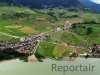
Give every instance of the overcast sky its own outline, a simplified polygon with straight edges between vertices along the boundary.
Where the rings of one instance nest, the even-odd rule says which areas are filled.
[[[100,0],[90,0],[96,3],[100,4]]]

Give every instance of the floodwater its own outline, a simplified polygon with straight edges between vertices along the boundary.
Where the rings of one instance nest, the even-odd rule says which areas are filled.
[[[91,58],[87,59],[83,58],[78,58],[74,61],[59,61],[48,59],[44,59],[44,61],[42,62],[23,62],[18,59],[11,60],[7,61],[0,62],[0,75],[100,75],[100,59],[95,59]],[[89,64],[91,65],[95,65],[95,66],[94,70],[90,72],[90,71],[85,72],[77,71],[72,71],[74,72],[69,71],[63,72],[63,70],[55,71],[56,70],[52,71],[52,64],[56,64],[58,66],[71,66],[80,65],[80,64],[84,66],[84,65],[88,66]]]

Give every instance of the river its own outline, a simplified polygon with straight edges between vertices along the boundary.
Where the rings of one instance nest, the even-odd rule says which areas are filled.
[[[100,75],[100,59],[91,58],[87,59],[83,58],[78,58],[74,61],[58,61],[49,59],[45,59],[43,60],[45,61],[41,62],[36,61],[38,62],[23,62],[18,59],[11,60],[7,61],[0,62],[0,75]],[[64,66],[65,65],[69,66],[73,65],[77,65],[81,64],[82,65],[86,65],[90,64],[91,65],[95,65],[94,71],[92,72],[81,72],[79,71],[75,72],[77,71],[72,72],[68,71],[65,73],[61,72],[63,71],[59,71],[55,72],[57,71],[52,71],[52,64],[60,65]]]

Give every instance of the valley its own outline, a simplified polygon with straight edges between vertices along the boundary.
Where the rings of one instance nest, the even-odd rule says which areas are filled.
[[[20,51],[17,52],[21,53],[25,53],[26,52],[29,51],[28,54],[26,53],[25,57],[31,54],[32,55],[31,51],[36,55],[37,58],[47,58],[45,57],[52,58],[58,58],[56,59],[62,58],[66,56],[70,56],[71,53],[75,53],[82,54],[87,53],[92,55],[92,53],[88,50],[92,50],[90,48],[94,47],[95,46],[100,45],[100,17],[99,11],[95,12],[89,8],[81,8],[83,7],[78,8],[80,4],[79,5],[75,4],[76,7],[74,8],[70,6],[61,7],[57,5],[57,7],[54,2],[54,7],[44,8],[33,8],[21,6],[16,6],[12,5],[12,6],[1,5],[0,8],[0,41],[1,47],[4,42],[10,43],[10,41],[12,45],[12,41],[16,46],[16,40],[18,41],[17,44],[18,45],[23,43],[19,41],[23,38],[27,38],[31,37],[31,40],[33,41],[27,41],[32,47],[28,45],[29,49],[23,46],[25,49],[25,51],[24,50]],[[46,37],[45,41],[40,41],[38,47],[36,47],[36,52],[34,53],[34,50],[32,50],[33,46],[33,42],[41,39],[41,37]],[[9,56],[11,56],[11,58],[16,58],[16,56],[12,54],[9,53],[9,50],[8,52],[9,54],[5,53]],[[2,59],[3,54],[1,51],[0,59],[1,57]],[[71,25],[71,28],[65,28],[69,26],[67,25]],[[50,34],[49,32],[51,31],[55,33]],[[26,40],[24,40],[23,44],[24,43],[26,43]],[[94,54],[98,52],[93,52]],[[5,55],[4,59],[4,61],[6,57]],[[100,57],[100,53],[99,56],[97,57]],[[22,49],[24,48],[19,48]],[[96,48],[95,51],[97,50]],[[60,3],[59,5],[61,5]],[[14,51],[16,51],[15,49]]]

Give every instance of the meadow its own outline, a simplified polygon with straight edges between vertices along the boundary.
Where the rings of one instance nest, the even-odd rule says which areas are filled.
[[[100,22],[100,14],[98,13],[88,12],[77,9],[75,10],[71,10],[63,8],[63,9],[58,8],[50,9],[39,9],[41,10],[36,9],[32,9],[25,7],[21,7],[5,6],[1,6],[0,9],[0,41],[9,41],[15,38],[12,36],[18,37],[20,37],[19,38],[24,36],[35,35],[49,31],[55,28],[62,27],[64,26],[66,20],[68,20],[71,24],[85,22],[92,22],[90,21]],[[59,32],[57,32],[51,35],[50,38],[48,38],[46,42],[42,42],[39,46],[37,52],[39,54],[46,57],[58,57],[69,56],[70,53],[73,52],[77,51],[78,53],[82,53],[86,52],[86,50],[81,48],[77,48],[76,46],[90,46],[94,44],[100,44],[100,25],[94,24],[77,24],[76,26],[68,31],[67,30]],[[87,35],[88,28],[91,28],[92,30],[92,32],[88,34]],[[55,44],[51,42],[56,42],[54,41],[59,41],[62,43],[60,44]]]

